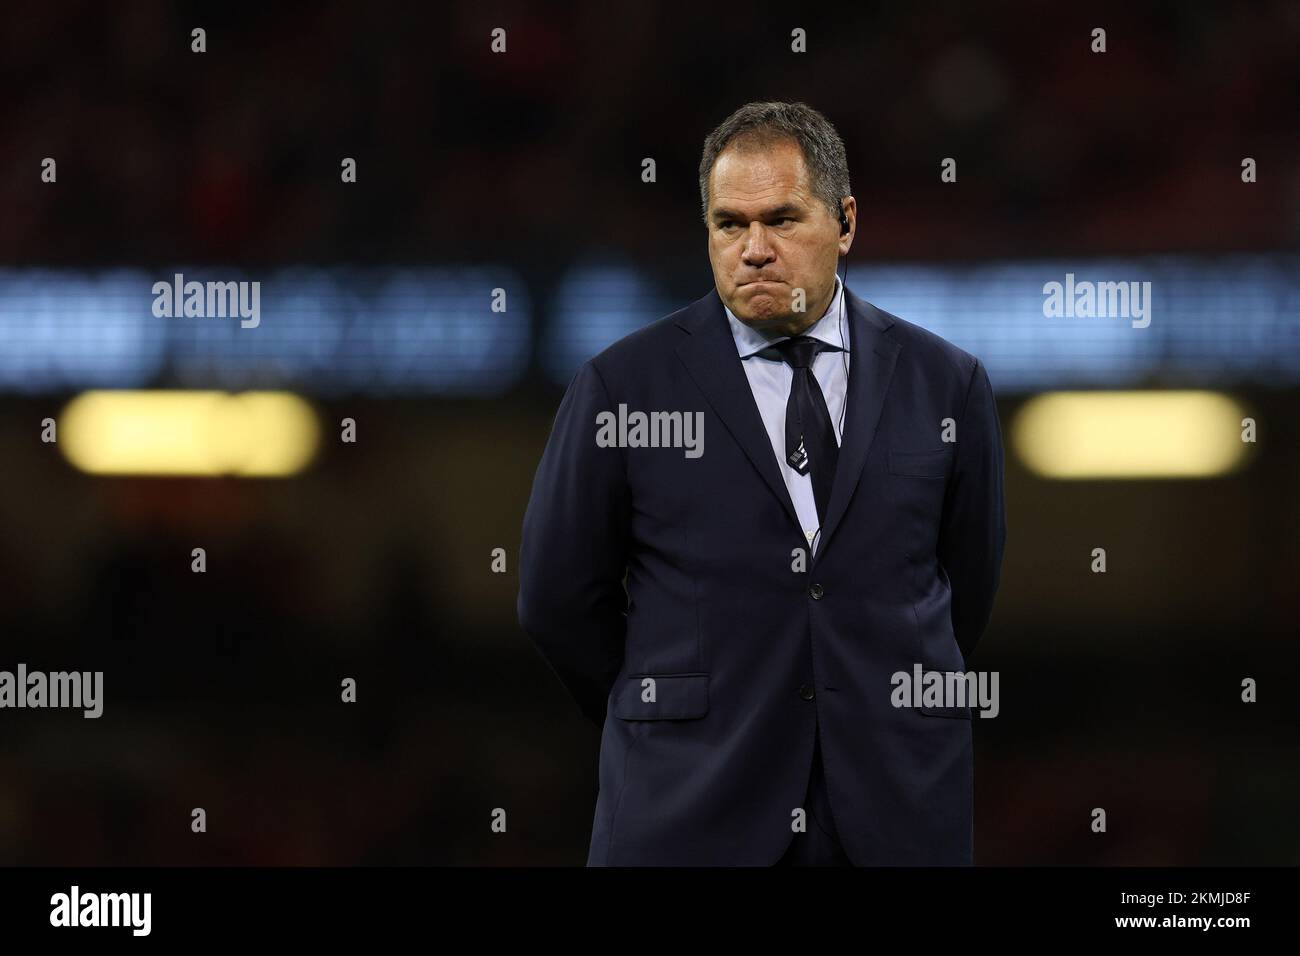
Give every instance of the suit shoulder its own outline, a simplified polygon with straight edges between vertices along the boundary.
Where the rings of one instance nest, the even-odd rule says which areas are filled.
[[[677,325],[677,320],[686,310],[682,309],[650,323],[622,337],[589,359],[603,373],[619,374],[646,366],[648,362],[671,354],[686,333]]]
[[[889,331],[915,360],[924,364],[949,369],[954,374],[961,376],[963,381],[968,381],[978,360],[976,356],[926,328],[887,312],[877,309],[892,324]]]

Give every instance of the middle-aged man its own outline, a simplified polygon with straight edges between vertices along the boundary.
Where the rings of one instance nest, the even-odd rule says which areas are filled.
[[[824,116],[804,104],[759,102],[742,106],[707,137],[699,171],[715,289],[694,303],[620,340],[584,364],[568,386],[538,468],[523,525],[518,610],[521,625],[587,716],[602,727],[598,791],[588,865],[905,865],[973,863],[973,754],[971,706],[896,706],[894,674],[963,671],[992,611],[1005,541],[1001,434],[989,378],[978,358],[843,289],[836,261],[850,249],[858,223],[842,140]]]

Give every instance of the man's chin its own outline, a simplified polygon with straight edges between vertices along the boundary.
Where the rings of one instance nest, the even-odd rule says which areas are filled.
[[[764,324],[786,320],[792,315],[788,302],[783,302],[780,298],[766,293],[758,293],[744,298],[740,310],[732,309],[738,319],[748,324]]]
[[[787,309],[782,309],[774,303],[770,309],[760,307],[755,309],[751,302],[751,307],[744,312],[733,312],[740,321],[746,325],[758,328],[763,328],[787,323],[793,319],[793,313]]]

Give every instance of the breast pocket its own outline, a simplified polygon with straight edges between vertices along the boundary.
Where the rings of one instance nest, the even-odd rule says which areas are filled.
[[[913,451],[899,450],[891,451],[889,455],[889,469],[892,474],[905,477],[932,478],[946,478],[951,466],[953,454],[951,447],[942,449]]]

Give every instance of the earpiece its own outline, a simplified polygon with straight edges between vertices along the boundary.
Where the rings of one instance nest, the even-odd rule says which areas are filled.
[[[841,235],[847,234],[849,231],[849,224],[847,214],[844,206],[843,199],[840,202],[840,215],[839,220],[841,228]]]

